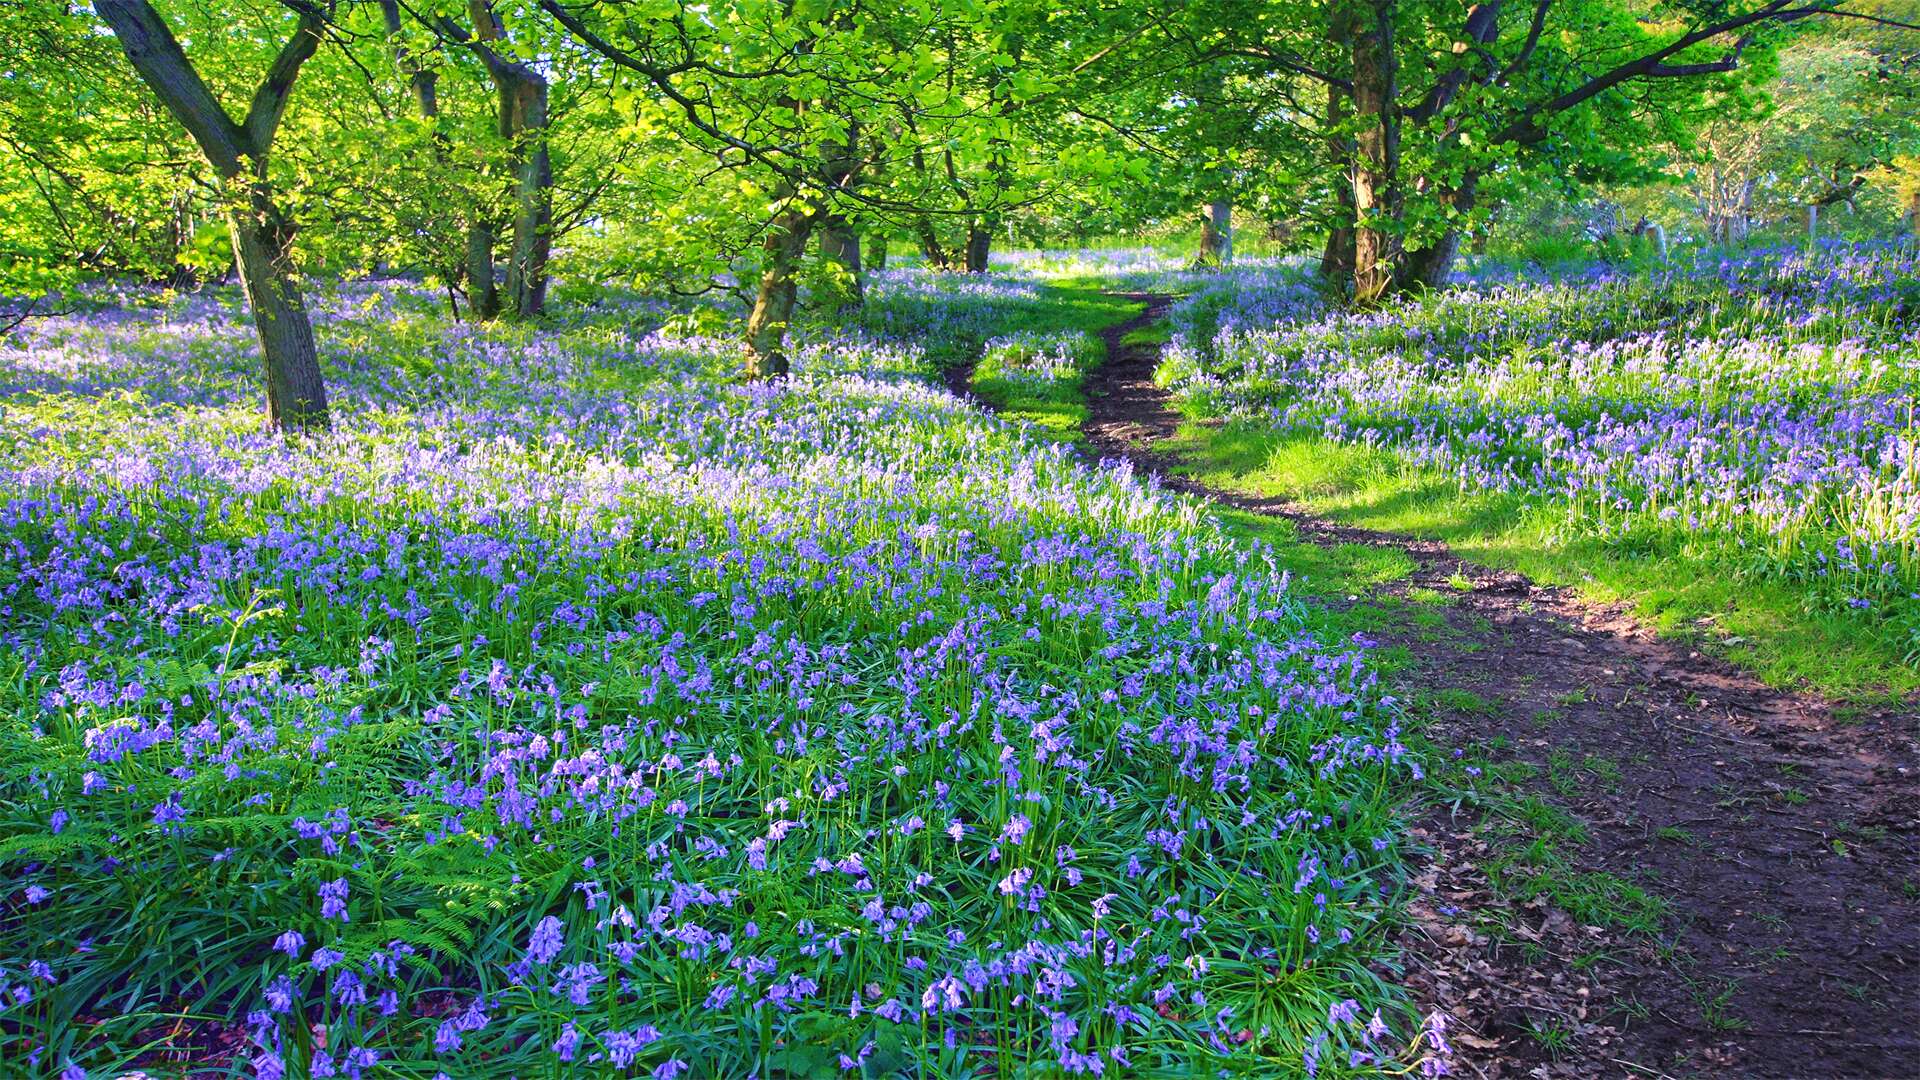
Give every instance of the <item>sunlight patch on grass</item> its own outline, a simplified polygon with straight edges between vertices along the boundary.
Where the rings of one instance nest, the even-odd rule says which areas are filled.
[[[1624,550],[1556,528],[1557,514],[1519,496],[1463,493],[1448,476],[1404,466],[1386,451],[1338,444],[1310,435],[1281,435],[1243,425],[1186,424],[1172,447],[1188,457],[1193,477],[1226,490],[1285,498],[1342,523],[1441,540],[1466,561],[1524,573],[1539,583],[1571,587],[1592,602],[1629,604],[1634,614],[1664,634],[1684,639],[1740,664],[1775,686],[1804,687],[1855,701],[1891,701],[1920,690],[1920,673],[1904,661],[1901,643],[1879,634],[1870,620],[1808,609],[1800,595],[1782,583],[1740,575],[1737,550],[1703,539],[1683,547]]]

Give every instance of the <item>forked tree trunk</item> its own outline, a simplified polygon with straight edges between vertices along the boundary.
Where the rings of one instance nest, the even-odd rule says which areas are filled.
[[[1404,289],[1439,288],[1449,283],[1463,236],[1457,223],[1426,246],[1406,251],[1397,284]],[[1458,186],[1440,193],[1439,198],[1456,221],[1473,210],[1477,196],[1478,173],[1469,170],[1462,178]]]
[[[942,245],[930,215],[920,214],[915,216],[915,232],[923,258],[929,268],[935,270],[947,270],[950,265],[949,257]]]
[[[1232,217],[1232,201],[1230,197],[1222,196],[1203,208],[1201,215],[1202,228],[1199,246],[1195,260],[1197,265],[1209,267],[1221,267],[1230,263],[1232,256],[1233,230]]]
[[[1448,230],[1429,244],[1406,252],[1402,270],[1401,287],[1409,289],[1438,288],[1447,284],[1451,279],[1453,265],[1457,258],[1462,238],[1460,229]]]
[[[1437,288],[1448,283],[1462,239],[1462,229],[1475,204],[1479,171],[1470,168],[1450,187],[1443,178],[1444,169],[1416,181],[1416,191],[1431,190],[1443,207],[1447,224],[1443,233],[1423,247],[1405,252],[1395,276],[1395,286],[1402,289]],[[1423,124],[1441,118],[1460,90],[1471,80],[1484,86],[1498,75],[1489,67],[1476,77],[1465,67],[1455,67],[1439,76],[1421,101],[1409,113],[1415,123]],[[1498,38],[1502,0],[1484,0],[1468,5],[1460,42],[1453,47],[1458,54],[1475,48],[1483,58]],[[1458,121],[1450,118],[1443,123],[1442,147],[1450,149],[1460,145]],[[1391,108],[1393,59],[1390,21],[1382,32],[1388,64],[1389,104]],[[1396,199],[1399,192],[1396,160],[1392,176]],[[1545,6],[1535,8],[1537,17],[1544,16]],[[1393,205],[1394,217],[1400,217],[1401,206]],[[1390,9],[1383,18],[1391,19]]]
[[[857,308],[863,305],[865,297],[860,237],[843,216],[833,215],[823,220],[819,227],[821,257],[839,268],[845,274],[846,307]]]
[[[749,378],[756,380],[778,379],[788,374],[790,365],[784,346],[786,333],[794,311],[797,294],[797,272],[814,225],[814,218],[809,214],[790,208],[775,218],[763,242],[763,265],[755,301],[746,329],[746,367]]]
[[[544,76],[528,65],[503,56],[494,46],[506,39],[506,31],[494,15],[488,0],[467,0],[475,31],[466,44],[485,62],[497,94],[497,132],[509,149],[515,179],[513,224],[506,270],[504,306],[519,318],[539,315],[544,309],[552,234],[552,171],[548,140],[548,84]],[[471,282],[478,291],[470,296],[470,307],[483,314],[501,310],[501,299],[488,296],[493,290],[492,250],[494,242],[492,227],[475,224],[468,233],[468,270],[470,277],[481,265],[483,247],[487,273]],[[450,34],[459,34],[457,23],[443,17],[440,24]]]
[[[820,254],[824,261],[837,268],[840,307],[842,311],[855,310],[864,305],[865,295],[860,236],[843,213],[838,211],[821,215],[818,224]],[[854,198],[861,179],[860,128],[856,118],[846,116],[847,134],[843,142],[822,144],[821,151],[820,180],[846,200]]]
[[[316,52],[325,23],[317,8],[303,13],[294,32],[274,58],[242,121],[235,123],[208,89],[166,24],[146,0],[95,0],[94,10],[116,36],[135,71],[189,133],[233,200],[227,210],[233,250],[261,344],[269,422],[281,429],[325,429],[329,423],[328,404],[310,323],[290,256],[292,227],[278,209],[268,180],[267,157],[301,67]]]
[[[379,0],[382,16],[393,49],[396,65],[407,74],[418,112],[423,121],[436,127],[431,136],[435,165],[444,172],[451,170],[448,139],[436,126],[440,113],[437,94],[437,72],[417,60],[403,39],[404,24],[398,0]],[[498,314],[498,298],[491,275],[491,237],[484,234],[485,226],[479,226],[483,231],[485,272],[478,276],[479,286],[470,288],[468,294],[469,312],[476,317],[491,318]],[[454,287],[472,276],[474,240],[471,224],[467,227],[463,254],[456,256],[449,253],[450,264],[442,269]],[[450,228],[451,222],[435,223]]]
[[[393,49],[396,65],[408,75],[409,86],[414,95],[418,112],[424,120],[433,121],[439,114],[437,95],[437,75],[434,70],[415,61],[402,36],[404,28],[398,0],[378,0],[384,24]]]

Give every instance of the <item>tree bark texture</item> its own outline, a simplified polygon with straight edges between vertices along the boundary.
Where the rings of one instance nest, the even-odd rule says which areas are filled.
[[[292,230],[282,220],[263,190],[260,199],[250,209],[229,211],[229,224],[236,263],[264,356],[272,358],[264,367],[268,413],[278,425],[298,428],[325,427],[327,403],[311,324],[297,278],[290,270],[289,248]]]
[[[1354,149],[1352,140],[1338,130],[1348,117],[1347,93],[1338,86],[1328,86],[1327,112],[1328,150],[1336,168],[1332,186],[1334,196],[1332,218],[1320,263],[1320,274],[1330,281],[1345,281],[1351,277],[1354,267],[1354,192],[1353,183]],[[1348,44],[1339,34],[1344,27],[1337,18],[1331,36],[1341,46]]]
[[[916,214],[914,222],[916,235],[923,258],[930,270],[943,271],[951,268],[950,257],[944,248],[930,214]]]
[[[989,260],[993,230],[995,226],[996,216],[990,215],[985,219],[969,223],[964,254],[966,271],[970,273],[985,273],[989,268]]]
[[[553,223],[552,198],[553,176],[548,141],[548,84],[545,77],[527,64],[509,59],[492,46],[507,36],[486,0],[469,0],[468,6],[475,30],[470,46],[485,62],[497,93],[497,132],[508,148],[515,178],[511,239],[506,270],[504,306],[517,318],[531,318],[544,312]],[[469,275],[479,267],[479,234],[469,229]],[[487,230],[488,265],[485,292],[492,291],[491,231]],[[484,307],[478,300],[470,301],[477,311]]]
[[[1354,142],[1353,196],[1356,219],[1352,300],[1359,305],[1375,304],[1391,290],[1402,255],[1398,230],[1401,197],[1398,188],[1400,118],[1397,109],[1393,26],[1394,0],[1346,1],[1344,10],[1351,36],[1353,106],[1358,124]]]
[[[470,313],[476,318],[486,320],[497,318],[501,312],[501,296],[494,266],[495,234],[492,225],[477,215],[466,227],[466,277]]]
[[[553,215],[552,198],[553,176],[547,137],[548,86],[543,77],[515,80],[512,96],[512,137],[517,156],[515,209],[512,246],[507,267],[506,292],[513,311],[518,318],[529,318],[544,313],[552,239]]]
[[[1461,246],[1462,230],[1457,224],[1452,225],[1426,245],[1406,252],[1402,263],[1398,285],[1404,289],[1438,288],[1448,284]],[[1438,197],[1446,205],[1448,216],[1457,220],[1474,210],[1479,174],[1470,171],[1464,175],[1458,186],[1440,193]]]

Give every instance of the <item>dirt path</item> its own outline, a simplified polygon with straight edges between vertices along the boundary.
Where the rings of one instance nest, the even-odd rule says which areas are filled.
[[[1125,334],[1162,316],[1168,298],[1141,295],[1148,312],[1106,333],[1109,361],[1085,381],[1091,417],[1083,430],[1102,455],[1128,458],[1169,486],[1291,521],[1306,541],[1397,548],[1417,567],[1388,594],[1424,589],[1453,596],[1441,634],[1407,629],[1386,636],[1416,656],[1415,687],[1434,708],[1435,741],[1513,768],[1518,798],[1534,795],[1572,816],[1558,892],[1525,902],[1500,899],[1488,884],[1491,867],[1527,841],[1490,835],[1477,812],[1429,811],[1416,827],[1434,855],[1414,876],[1403,983],[1455,1017],[1457,1073],[1486,1076],[1920,1077],[1920,762],[1912,714],[1851,715],[1818,698],[1773,690],[1724,664],[1652,635],[1621,612],[1596,608],[1516,574],[1463,564],[1438,543],[1343,527],[1277,502],[1219,492],[1169,474],[1178,464],[1155,450],[1179,425],[1166,394],[1151,384],[1159,347],[1121,344]],[[1592,927],[1563,908],[1638,911],[1633,884],[1665,902],[1653,934]]]

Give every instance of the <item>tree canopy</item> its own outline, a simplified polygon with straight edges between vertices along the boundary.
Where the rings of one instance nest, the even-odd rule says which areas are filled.
[[[1181,6],[1102,0],[1068,9],[1031,0],[730,0],[696,5],[660,0],[28,0],[1,6],[0,293],[17,319],[90,280],[128,278],[180,286],[237,272],[256,312],[273,417],[289,427],[326,422],[300,284],[315,275],[414,274],[441,288],[462,317],[540,319],[550,276],[639,282],[683,293],[738,296],[747,373],[771,378],[785,372],[784,332],[803,296],[858,304],[861,276],[897,242],[934,267],[984,271],[997,238],[1037,241],[1171,223],[1200,232],[1200,262],[1231,258],[1235,216],[1320,257],[1325,274],[1357,303],[1446,282],[1461,244],[1536,192],[1663,190],[1694,204],[1708,234],[1725,240],[1762,214],[1880,203],[1890,215],[1920,206],[1913,4],[1891,0],[1492,0],[1466,5],[1405,0],[1202,0]]]

